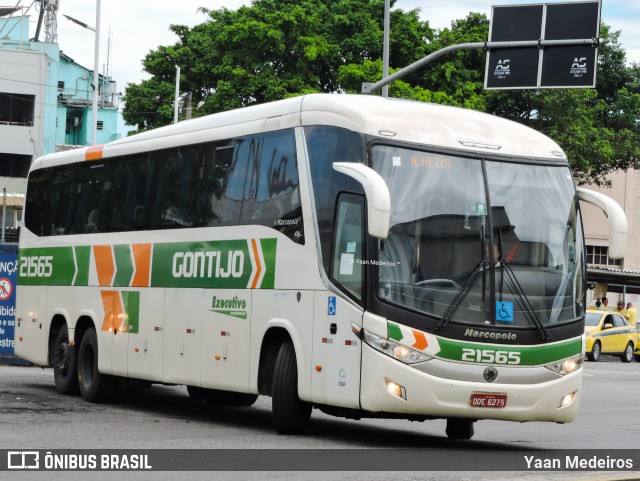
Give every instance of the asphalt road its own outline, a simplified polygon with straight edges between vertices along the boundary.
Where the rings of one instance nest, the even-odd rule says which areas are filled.
[[[411,471],[399,470],[323,472],[274,472],[262,473],[249,471],[212,473],[176,472],[152,472],[152,479],[335,479],[431,479],[460,480],[495,479],[562,480],[601,479],[640,479],[640,468],[636,465],[633,472],[562,471],[550,472],[533,471],[501,472],[496,462],[502,452],[506,457],[517,451],[537,455],[547,450],[616,450],[640,447],[640,364],[634,362],[626,365],[610,357],[600,363],[586,363],[581,409],[578,417],[572,424],[518,423],[483,421],[476,423],[475,436],[471,441],[450,441],[445,436],[445,422],[440,420],[421,423],[398,420],[366,420],[356,421],[330,417],[314,410],[308,432],[302,436],[284,436],[276,434],[271,425],[271,398],[261,397],[251,408],[215,408],[189,398],[183,386],[160,386],[121,393],[113,404],[88,404],[79,397],[58,395],[55,391],[52,370],[33,367],[0,366],[0,449],[93,449],[152,449],[219,450],[273,449],[274,461],[284,449],[325,450],[317,452],[318,456],[327,457],[326,463],[339,465],[343,452],[357,454],[375,452],[382,458],[395,454],[437,453],[440,467],[445,459],[450,471]],[[91,473],[91,479],[150,479],[151,473],[127,473],[125,477],[104,473]],[[45,479],[42,473],[16,473],[0,472],[0,479]],[[46,479],[69,479],[66,473],[46,473]],[[90,473],[70,473],[78,480]],[[489,464],[483,465],[476,458],[488,457]]]

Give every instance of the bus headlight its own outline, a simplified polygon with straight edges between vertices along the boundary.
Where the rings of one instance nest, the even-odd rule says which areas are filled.
[[[432,358],[419,351],[406,347],[387,339],[385,339],[369,332],[363,331],[364,335],[363,339],[365,343],[377,350],[385,354],[406,364],[412,364],[427,361]]]
[[[570,358],[552,363],[544,366],[547,368],[559,374],[564,375],[569,374],[576,371],[581,367],[584,362],[584,356],[581,354]]]

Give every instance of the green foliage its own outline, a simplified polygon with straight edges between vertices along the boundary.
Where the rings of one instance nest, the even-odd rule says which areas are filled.
[[[252,4],[234,11],[226,9],[200,9],[206,16],[202,23],[191,28],[174,24],[170,29],[179,39],[173,46],[161,46],[147,54],[142,65],[151,78],[127,86],[123,115],[128,124],[138,126],[138,132],[172,123],[176,65],[181,67],[181,92],[193,92],[193,106],[204,100],[204,106],[192,114],[196,116],[313,92],[360,92],[363,81],[375,82],[381,78],[384,0],[254,0]],[[619,43],[619,33],[602,24],[597,89],[576,89],[483,91],[485,54],[482,50],[467,50],[451,53],[391,84],[389,88],[390,96],[459,106],[488,112],[526,124],[549,135],[565,150],[577,179],[581,182],[604,183],[606,174],[617,169],[640,168],[640,67],[625,65],[625,53]],[[490,23],[485,15],[474,13],[451,23],[450,27],[435,32],[419,16],[419,10],[391,9],[390,68],[393,72],[445,47],[456,44],[486,41]]]

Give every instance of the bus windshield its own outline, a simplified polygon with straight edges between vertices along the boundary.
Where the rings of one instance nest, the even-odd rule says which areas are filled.
[[[583,315],[583,255],[581,245],[582,231],[572,179],[567,165],[551,166],[534,162],[522,163],[475,159],[377,144],[373,149],[373,168],[386,180],[392,199],[389,238],[377,242],[378,297],[385,302],[440,318],[442,327],[449,322],[514,327],[538,327],[572,321]]]

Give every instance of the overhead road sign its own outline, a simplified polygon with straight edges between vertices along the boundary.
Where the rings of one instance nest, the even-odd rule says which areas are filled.
[[[485,89],[559,88],[594,88],[596,76],[601,5],[599,1],[579,2],[513,6],[493,6],[492,13],[485,76]],[[531,44],[531,46],[514,48],[514,43]],[[503,44],[493,48],[494,44]]]
[[[362,93],[370,94],[449,53],[462,50],[484,49],[488,52],[485,76],[485,89],[511,89],[560,87],[594,87],[597,62],[601,5],[599,1],[497,7],[493,7],[489,41],[452,45],[436,51],[399,70],[377,82],[362,82]]]

